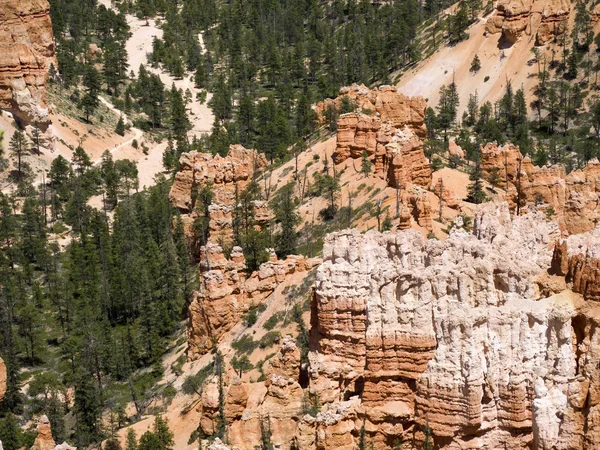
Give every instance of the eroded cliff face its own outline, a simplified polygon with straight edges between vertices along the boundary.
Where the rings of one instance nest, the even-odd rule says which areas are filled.
[[[262,264],[258,270],[247,276],[244,256],[241,247],[234,247],[229,258],[226,258],[221,247],[216,244],[209,244],[201,249],[200,267],[201,279],[201,289],[195,292],[189,307],[188,344],[188,357],[194,358],[209,351],[220,338],[237,324],[250,307],[257,306],[266,300],[267,298],[286,277],[298,272],[308,272],[320,263],[320,259],[300,256],[289,256],[284,260],[278,260],[273,251],[269,262]]]
[[[349,98],[357,108],[357,112],[342,114],[337,121],[337,143],[333,158],[336,163],[341,163],[349,158],[360,159],[365,151],[374,164],[374,174],[387,181],[389,186],[406,188],[410,184],[428,188],[431,181],[431,169],[423,151],[423,138],[426,130],[424,122],[426,103],[421,97],[411,98],[399,93],[395,87],[385,86],[371,90],[363,86],[354,85],[340,89],[340,96],[335,99],[329,99],[316,105],[316,110],[320,117],[324,118],[326,110],[331,107],[340,108],[344,97]]]
[[[183,154],[180,159],[180,168],[177,173],[169,194],[169,199],[173,205],[181,211],[186,232],[191,233],[191,227],[194,221],[198,217],[196,192],[204,186],[211,185],[214,197],[209,208],[211,242],[216,243],[230,237],[232,229],[233,210],[237,195],[243,191],[252,180],[255,173],[265,168],[267,164],[265,156],[254,150],[245,149],[242,145],[232,145],[226,157],[204,153],[192,152]],[[259,222],[267,222],[270,217],[268,207],[265,202],[258,201],[256,205],[256,217]]]
[[[571,3],[567,0],[499,0],[494,15],[487,20],[486,31],[491,34],[502,33],[502,37],[512,43],[516,42],[523,34],[535,37],[536,45],[544,45],[556,36],[563,34],[567,29],[567,23],[571,9]]]
[[[413,230],[388,233],[344,231],[330,235],[325,242],[323,263],[319,266],[311,309],[311,350],[304,366],[293,339],[285,338],[280,351],[265,365],[265,383],[242,383],[236,378],[227,392],[226,411],[231,420],[228,431],[231,447],[249,450],[260,442],[261,421],[270,424],[273,444],[286,448],[293,445],[301,449],[357,449],[363,428],[367,440],[379,449],[392,448],[402,442],[402,449],[423,449],[426,427],[430,428],[435,449],[596,449],[600,444],[600,334],[599,278],[585,266],[598,267],[599,230],[558,242],[560,231],[541,211],[514,218],[506,204],[500,207],[487,206],[477,214],[472,235],[457,226],[446,241],[428,240]],[[206,431],[213,429],[215,394],[208,390],[203,396]],[[319,398],[320,411],[308,415],[306,405],[309,398]],[[302,373],[308,374],[301,386]]]
[[[567,175],[564,166],[560,165],[539,168],[533,165],[530,157],[523,157],[517,147],[509,144],[501,147],[495,144],[489,144],[481,148],[482,160],[482,170],[488,174],[495,170],[501,182],[501,187],[505,188],[508,178],[508,187],[505,197],[513,211],[517,206],[519,182],[521,187],[521,204],[544,204],[552,208],[547,212],[557,220],[562,230],[570,234],[582,233],[594,229],[600,218],[600,164],[597,159],[591,160],[583,170],[576,170]],[[519,167],[522,175],[518,180]]]
[[[313,310],[313,340],[316,350],[310,354],[311,391],[318,392],[323,402],[341,402],[358,395],[367,433],[377,444],[391,446],[396,439],[402,439],[409,448],[418,448],[413,439],[422,439],[421,431],[428,423],[440,448],[538,448],[543,449],[594,448],[600,444],[600,434],[591,430],[599,417],[600,353],[597,305],[570,291],[543,298],[538,277],[551,267],[553,242],[558,236],[558,229],[539,212],[511,220],[506,204],[501,210],[481,212],[474,221],[474,236],[455,231],[446,242],[425,239],[411,230],[395,234],[343,232],[330,236],[324,248],[324,261],[318,271]],[[357,420],[352,431],[357,436]]]
[[[58,69],[55,54],[55,47],[50,18],[48,0],[4,0],[0,6],[0,108],[9,111],[24,124],[37,123],[43,130],[50,122],[46,101],[46,89],[49,69],[52,63]]]

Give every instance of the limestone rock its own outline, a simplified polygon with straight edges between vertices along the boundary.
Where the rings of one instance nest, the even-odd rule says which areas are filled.
[[[584,169],[571,172],[567,175],[563,166],[538,167],[533,165],[530,158],[522,157],[518,148],[510,144],[502,147],[495,144],[488,144],[481,149],[482,157],[482,170],[488,174],[495,170],[502,181],[503,189],[507,178],[509,187],[505,197],[513,211],[516,207],[519,181],[521,188],[521,199],[522,205],[531,204],[545,209],[550,217],[557,220],[562,230],[569,234],[582,233],[593,229],[600,220],[600,164],[597,159],[590,160]],[[517,175],[519,167],[519,158],[522,158],[520,181]]]
[[[378,115],[383,123],[389,122],[394,129],[402,129],[406,126],[416,135],[421,138],[425,137],[426,130],[425,125],[425,116],[426,102],[424,98],[420,97],[411,98],[399,92],[394,86],[382,86],[372,90],[362,85],[354,84],[348,87],[342,87],[336,99],[328,99],[317,104],[315,108],[320,120],[324,123],[326,119],[324,114],[328,107],[332,106],[339,110],[343,97],[349,98],[359,111],[367,112]]]
[[[58,69],[55,53],[55,47],[50,17],[48,0],[4,0],[0,6],[0,108],[9,111],[24,124],[32,124],[36,122],[43,131],[50,122],[46,101],[46,89],[51,63]]]
[[[556,244],[554,251],[552,265],[553,274],[564,276],[574,291],[583,295],[586,300],[600,302],[600,228],[597,228],[591,232],[580,235],[574,235]]]
[[[37,427],[37,433],[38,433],[33,445],[30,450],[53,450],[56,446],[52,435],[50,423],[49,419],[45,415],[40,417]]]
[[[213,204],[234,206],[236,185],[239,192],[243,191],[246,186],[251,180],[254,172],[266,167],[267,161],[263,155],[254,150],[249,150],[240,145],[232,145],[226,157],[204,153],[193,152],[181,154],[180,167],[169,195],[169,199],[173,205],[184,213],[190,213],[194,210],[195,202],[192,196],[195,188],[200,188],[206,184],[212,184],[214,195]]]

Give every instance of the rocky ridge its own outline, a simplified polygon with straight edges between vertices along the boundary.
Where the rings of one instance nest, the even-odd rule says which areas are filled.
[[[436,449],[591,449],[600,445],[600,434],[593,428],[600,415],[599,328],[600,306],[595,300],[599,278],[576,275],[574,267],[597,257],[598,230],[555,244],[561,235],[556,223],[546,221],[544,212],[532,212],[520,217],[511,217],[507,203],[500,207],[486,206],[476,215],[472,235],[456,225],[447,241],[428,240],[413,230],[390,233],[343,231],[328,236],[324,249],[324,260],[318,270],[311,315],[311,351],[304,369],[292,340],[286,338],[279,353],[268,364],[265,383],[235,383],[235,392],[227,397],[230,410],[236,409],[229,427],[230,446],[250,450],[260,439],[260,422],[268,417],[275,445],[311,449],[356,449],[362,430],[376,448],[390,448],[402,441],[402,448],[421,449],[427,425],[431,430]],[[301,396],[316,395],[322,407],[315,415],[306,414]],[[298,385],[303,369],[309,374],[305,389]],[[558,253],[571,256],[564,264]],[[558,266],[567,268],[559,273],[551,268]],[[563,286],[556,292],[552,286]]]
[[[489,175],[495,172],[506,191],[505,198],[509,203],[511,210],[516,209],[520,187],[522,207],[527,204],[545,205],[550,216],[555,215],[561,229],[570,235],[592,230],[600,219],[600,164],[596,158],[589,161],[585,168],[571,172],[567,175],[563,165],[536,167],[528,156],[523,157],[518,148],[510,144],[499,146],[493,142],[481,148],[483,171]],[[519,179],[519,168],[521,175]]]
[[[502,37],[511,43],[516,42],[523,34],[535,37],[535,45],[544,45],[556,36],[561,35],[567,31],[567,23],[571,9],[571,3],[567,0],[499,0],[494,15],[487,20],[486,32],[490,34],[502,33]]]
[[[0,108],[9,111],[20,121],[25,124],[37,124],[44,130],[50,122],[46,101],[46,87],[48,80],[48,72],[52,63],[57,69],[57,62],[55,56],[55,47],[50,18],[48,0],[6,0],[0,7]]]

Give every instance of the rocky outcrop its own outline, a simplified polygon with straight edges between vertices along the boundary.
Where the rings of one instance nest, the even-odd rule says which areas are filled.
[[[232,229],[233,211],[237,196],[242,192],[252,180],[254,174],[266,167],[267,162],[264,156],[255,150],[249,150],[240,145],[232,145],[226,157],[204,153],[193,152],[182,154],[179,162],[180,166],[169,194],[169,199],[174,206],[180,210],[187,235],[192,235],[191,227],[194,221],[199,215],[197,194],[204,186],[210,186],[213,194],[212,202],[208,207],[210,220],[209,222],[211,242],[224,242],[230,237]],[[271,218],[268,206],[264,201],[256,201],[255,207],[257,221],[266,223]]]
[[[48,72],[52,64],[58,69],[55,54],[55,47],[50,18],[48,0],[5,0],[0,6],[0,108],[9,111],[20,121],[25,124],[37,123],[44,130],[50,122],[46,101],[46,88],[48,80]]]
[[[424,98],[420,97],[411,98],[401,93],[393,86],[383,86],[371,90],[363,85],[354,84],[348,87],[342,87],[336,99],[328,99],[318,103],[315,107],[319,119],[322,123],[326,122],[325,112],[330,108],[334,108],[339,111],[345,98],[350,100],[350,102],[357,111],[369,115],[377,115],[383,123],[389,123],[392,128],[399,129],[407,127],[416,135],[421,138],[425,137],[426,130],[425,123],[425,116],[426,102]]]
[[[597,302],[600,302],[600,228],[597,228],[589,233],[571,236],[561,242],[556,244],[553,257],[552,266],[553,273],[565,277],[566,281],[570,286],[572,290],[583,295],[584,299]]]
[[[557,165],[548,167],[538,167],[533,165],[530,157],[522,157],[518,148],[512,145],[500,146],[493,144],[489,144],[481,148],[482,160],[482,170],[489,175],[495,170],[501,181],[501,185],[504,189],[508,179],[508,188],[504,198],[509,202],[511,209],[515,209],[517,204],[520,184],[521,198],[521,205],[532,204],[546,208],[548,215],[554,217],[558,222],[562,230],[569,234],[582,233],[593,229],[600,219],[600,164],[597,159],[590,160],[584,169],[571,172],[567,175],[564,166]],[[518,177],[519,166],[521,174],[520,181]]]
[[[40,417],[37,427],[37,436],[30,450],[54,450],[56,446],[52,435],[50,421],[46,415]]]
[[[597,303],[599,280],[593,269],[598,267],[600,229],[580,236],[573,236],[555,246],[560,234],[558,226],[539,211],[514,218],[506,203],[499,207],[490,204],[477,212],[470,235],[457,223],[446,241],[428,240],[414,230],[391,233],[344,231],[327,236],[311,305],[311,330],[308,363],[302,364],[299,350],[291,337],[283,338],[280,351],[264,364],[265,383],[242,383],[235,378],[225,395],[226,413],[232,419],[227,430],[231,448],[250,450],[260,443],[261,427],[271,430],[274,447],[324,450],[357,449],[362,432],[377,449],[391,449],[402,443],[402,449],[422,449],[427,426],[431,429],[433,449],[515,449],[534,448],[542,450],[591,449],[600,446],[600,432],[595,425],[600,418],[600,308]],[[216,385],[204,389],[202,414],[210,431],[219,405]]]
[[[486,31],[491,34],[502,33],[503,38],[510,42],[514,43],[524,34],[535,37],[537,45],[544,45],[556,36],[563,34],[567,29],[567,23],[571,9],[571,3],[567,0],[499,0],[494,15],[487,20]]]
[[[188,356],[192,358],[205,353],[227,332],[231,330],[251,306],[256,306],[261,303],[291,274],[310,270],[321,261],[317,258],[312,259],[299,256],[289,256],[284,260],[278,260],[273,252],[271,260],[263,264],[247,278],[244,255],[241,248],[234,246],[229,259],[226,258],[221,247],[216,244],[209,244],[202,249],[201,264],[201,289],[195,292],[189,308],[188,343]]]
[[[405,187],[410,184],[428,187],[431,182],[431,171],[428,159],[424,156],[422,138],[425,132],[424,117],[426,102],[421,98],[409,98],[390,87],[384,87],[372,91],[362,86],[354,86],[340,90],[340,97],[334,100],[328,100],[317,105],[317,111],[323,111],[330,107],[338,107],[344,97],[350,98],[357,106],[358,111],[341,115],[337,123],[337,139],[336,148],[333,158],[337,165],[350,158],[359,159],[366,153],[373,163],[375,176],[385,179],[391,187]]]
[[[3,399],[6,392],[7,384],[7,374],[6,367],[4,362],[1,357],[0,360],[0,403],[1,403]]]
[[[486,209],[475,218],[473,235],[454,231],[446,241],[426,240],[412,230],[392,234],[341,232],[328,237],[324,250],[324,263],[319,267],[313,304],[312,339],[314,350],[309,354],[311,391],[318,394],[324,404],[356,397],[360,398],[359,424],[364,422],[367,435],[379,448],[390,448],[394,441],[404,440],[403,448],[421,448],[424,427],[431,427],[436,448],[581,449],[599,446],[600,435],[593,426],[600,416],[600,389],[598,313],[582,297],[569,291],[545,299],[534,280],[552,265],[552,245],[558,236],[558,228],[539,212],[512,219],[506,204],[498,210]],[[356,447],[359,430],[354,421],[348,431]]]

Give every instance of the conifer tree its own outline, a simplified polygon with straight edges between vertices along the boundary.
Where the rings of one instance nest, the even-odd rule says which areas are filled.
[[[24,164],[23,159],[25,155],[29,154],[29,150],[27,140],[24,133],[18,130],[13,134],[10,140],[9,144],[9,148],[11,152],[11,156],[15,163],[17,170],[17,181],[20,182],[24,179]]]

